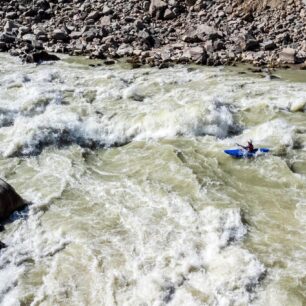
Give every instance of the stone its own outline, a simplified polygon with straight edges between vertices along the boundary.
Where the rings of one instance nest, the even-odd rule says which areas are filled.
[[[303,112],[306,108],[306,101],[298,101],[291,103],[289,107],[290,111],[293,112]]]
[[[126,16],[124,20],[125,20],[126,23],[131,23],[135,22],[135,18],[130,16]]]
[[[128,56],[133,54],[133,47],[131,45],[127,44],[123,43],[125,44],[120,45],[116,53],[117,55],[122,56]]]
[[[36,40],[36,35],[32,34],[26,34],[22,36],[22,40],[24,41],[31,42],[31,43]]]
[[[5,42],[0,41],[0,52],[3,52],[8,51],[8,47]]]
[[[160,56],[161,56],[162,61],[169,61],[171,58],[171,50],[170,52],[169,48],[163,48],[165,49],[161,50]]]
[[[19,27],[19,25],[13,21],[12,20],[8,20],[5,25],[4,27],[4,31],[7,32],[11,32],[15,29],[18,29]]]
[[[222,40],[218,39],[219,40],[214,41],[213,45],[213,49],[216,51],[222,50],[225,49],[224,42]]]
[[[162,17],[166,20],[169,20],[175,18],[176,16],[173,11],[169,10],[171,9],[166,9],[164,13],[164,17]]]
[[[101,13],[97,11],[94,11],[90,13],[89,14],[86,19],[93,19],[95,21],[99,19],[101,15]]]
[[[62,30],[58,29],[55,29],[53,32],[52,37],[54,40],[59,41],[65,41],[69,38],[68,37],[67,33]]]
[[[16,19],[17,17],[17,13],[15,12],[10,12],[6,13],[6,18],[9,19]]]
[[[187,29],[187,31],[183,34],[182,39],[184,42],[191,43],[196,43],[201,41],[198,36],[197,33],[198,32],[194,29]]]
[[[109,26],[111,23],[111,16],[105,16],[101,18],[101,22],[100,22],[102,26]]]
[[[69,34],[69,36],[73,39],[77,39],[81,37],[82,37],[83,33],[80,31],[74,31]]]
[[[111,59],[106,59],[104,62],[105,65],[114,65],[115,64],[115,60]]]
[[[21,36],[30,32],[32,30],[28,27],[26,26],[23,26],[19,27],[19,35]]]
[[[44,50],[43,43],[42,41],[38,40],[33,40],[31,43],[33,48],[35,48],[37,50]]]
[[[271,40],[267,40],[267,41],[262,42],[260,45],[262,49],[267,51],[268,50],[273,50],[277,48],[276,44]]]
[[[89,42],[94,41],[92,40],[98,36],[98,35],[97,31],[95,29],[91,29],[87,31],[85,31],[82,35],[82,37],[86,40],[84,41]]]
[[[144,1],[143,6],[143,10],[145,11],[149,11],[150,7],[150,1]]]
[[[139,31],[144,29],[145,28],[145,24],[140,20],[136,20],[134,23],[134,27],[135,26],[138,31],[139,29]]]
[[[239,45],[243,51],[253,51],[259,48],[259,42],[250,34],[242,34],[238,37],[239,43]]]
[[[279,55],[279,62],[280,62],[284,64],[292,64],[296,63],[296,50],[292,48],[283,48]]]
[[[8,246],[6,244],[1,241],[0,242],[0,250],[5,248]]]
[[[25,62],[28,63],[38,63],[38,64],[45,61],[56,61],[61,59],[55,55],[47,53],[46,51],[39,51],[31,54],[28,54],[26,58],[25,57]]]
[[[206,52],[203,47],[199,46],[195,47],[189,47],[184,49],[184,52],[182,58],[187,58],[185,59],[191,60],[199,64],[204,64],[205,60],[206,60],[207,56]]]
[[[149,12],[152,16],[156,15],[157,12],[163,10],[167,8],[167,4],[164,1],[160,0],[151,0],[150,9],[149,7]]]
[[[106,5],[103,7],[103,9],[102,13],[105,15],[109,15],[113,13],[113,9]]]
[[[13,187],[6,182],[4,180],[0,179],[0,219],[2,220],[6,219],[15,211],[22,208],[26,205],[26,202],[18,195]]]
[[[279,34],[276,37],[275,41],[280,44],[288,44],[291,40],[290,34],[287,32]]]
[[[214,45],[212,40],[209,40],[205,42],[205,47],[206,51],[210,53],[214,52]]]
[[[3,34],[0,34],[0,41],[7,43],[14,43],[16,39],[15,36],[5,33],[1,33]]]
[[[196,5],[194,4],[198,1],[194,0],[185,0],[185,2],[187,6],[191,6]]]
[[[217,30],[213,27],[206,24],[202,24],[197,27],[197,34],[200,38],[204,36],[205,34],[208,38],[213,40],[220,37],[220,35]]]
[[[267,64],[275,65],[281,48],[290,47],[296,49],[295,63],[302,63],[306,58],[305,36],[303,31],[306,23],[306,10],[299,0],[289,0],[287,6],[284,0],[236,0],[232,1],[218,0],[133,0],[125,1],[121,0],[111,1],[89,0],[2,0],[0,7],[0,40],[0,51],[8,51],[12,54],[23,57],[32,53],[33,49],[42,48],[66,53],[97,57],[106,57],[115,58],[119,56],[116,51],[120,45],[119,53],[128,53],[132,50],[150,51],[154,53],[151,57],[150,64],[158,66],[162,63],[161,50],[167,48],[171,51],[171,55],[167,62],[176,62],[181,58],[185,47],[193,48],[198,45],[204,46],[209,55],[209,64],[226,64],[243,59],[254,59],[253,63],[260,66]],[[177,49],[171,46],[179,43],[183,46]],[[125,50],[120,47],[124,43],[130,46]],[[271,3],[282,2],[282,6],[276,6]],[[234,58],[229,56],[230,52],[235,53]],[[169,58],[166,51],[163,58]]]
[[[182,38],[182,40],[189,43],[193,43],[205,41],[208,39],[212,39],[213,40],[217,38],[221,37],[217,30],[213,27],[209,26],[206,24],[202,24],[195,28],[189,28],[184,34]]]

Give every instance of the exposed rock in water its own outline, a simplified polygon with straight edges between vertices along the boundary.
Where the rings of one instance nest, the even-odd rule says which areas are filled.
[[[291,112],[303,112],[305,110],[306,106],[306,101],[296,101],[298,102],[293,102],[293,103],[289,105],[289,108]]]
[[[1,220],[6,219],[15,211],[22,208],[26,205],[26,203],[16,192],[13,187],[4,181],[4,180],[0,179],[0,218]]]
[[[40,63],[44,61],[56,61],[61,59],[55,55],[47,53],[46,51],[38,51],[40,52],[35,52],[27,55],[25,58],[25,62],[28,63]]]
[[[1,241],[0,242],[0,250],[7,247],[7,245]]]

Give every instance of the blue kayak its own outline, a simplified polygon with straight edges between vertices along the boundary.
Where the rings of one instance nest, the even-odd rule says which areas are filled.
[[[255,149],[251,152],[248,151],[243,149],[238,149],[224,150],[225,153],[233,157],[238,158],[246,157],[249,158],[254,157],[263,153],[268,153],[270,150],[266,148],[258,148],[256,149]]]

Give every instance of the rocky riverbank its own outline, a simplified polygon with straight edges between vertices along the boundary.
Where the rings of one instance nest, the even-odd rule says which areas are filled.
[[[210,65],[231,64],[238,62],[249,62],[255,65],[275,67],[290,64],[304,63],[306,59],[306,7],[302,0],[258,0],[254,1],[232,0],[163,0],[116,0],[112,1],[102,0],[2,0],[0,11],[0,51],[8,51],[13,55],[21,57],[25,62],[38,62],[42,60],[54,60],[58,58],[48,52],[64,53],[72,55],[83,55],[104,60],[110,64],[118,57],[131,57],[134,68],[146,63],[152,66],[167,67],[169,63],[194,63]]]

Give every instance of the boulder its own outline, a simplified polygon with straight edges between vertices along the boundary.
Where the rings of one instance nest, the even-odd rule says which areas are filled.
[[[106,59],[104,62],[105,65],[114,65],[115,64],[115,60],[111,59]]]
[[[109,15],[113,13],[113,9],[106,5],[103,7],[103,9],[102,13],[105,15]]]
[[[111,23],[111,16],[105,16],[101,18],[101,25],[104,26],[109,26]]]
[[[150,7],[150,1],[144,1],[142,7],[144,11],[149,11]]]
[[[21,35],[21,36],[30,32],[31,31],[29,27],[25,26],[21,26],[20,28],[19,26],[19,35]]]
[[[0,242],[0,250],[7,247],[7,245],[1,241]]]
[[[279,57],[279,61],[284,64],[292,64],[296,63],[296,50],[292,48],[285,48],[280,52]]]
[[[0,33],[0,41],[7,43],[14,43],[16,39],[15,36],[5,33]]]
[[[259,47],[259,43],[251,34],[247,33],[248,34],[242,34],[238,37],[239,43],[240,48],[244,51],[253,51]]]
[[[185,0],[185,2],[187,6],[191,6],[195,5],[196,1],[197,0]]]
[[[90,13],[89,14],[86,19],[88,20],[89,19],[93,19],[94,21],[98,20],[101,16],[101,13],[97,11],[93,11]]]
[[[182,60],[186,59],[187,60],[191,60],[198,64],[204,64],[207,58],[207,56],[206,52],[203,47],[199,46],[195,47],[188,47],[184,49],[184,52],[181,59]]]
[[[167,8],[167,4],[164,1],[160,0],[152,0],[150,5],[149,12],[152,16],[158,14],[156,13],[162,11]]]
[[[10,12],[6,13],[6,18],[9,19],[16,19],[17,18],[17,14],[14,10],[14,12]]]
[[[40,52],[35,52],[26,56],[25,61],[27,63],[40,63],[44,61],[56,61],[61,59],[56,56],[57,55],[50,54],[45,51],[38,51]]]
[[[55,29],[53,32],[52,37],[54,40],[59,41],[66,41],[68,39],[68,35],[66,34],[67,33],[59,29]]]
[[[193,43],[200,42],[201,41],[198,36],[197,33],[198,32],[194,29],[187,29],[187,31],[183,34],[182,39],[185,42],[189,43]]]
[[[36,40],[36,35],[32,34],[26,34],[22,36],[22,39],[23,41],[32,42]]]
[[[133,47],[131,45],[127,44],[123,43],[125,44],[120,45],[116,53],[118,54],[116,55],[123,56],[128,56],[133,54]]]
[[[269,40],[262,42],[260,45],[262,49],[266,51],[271,50],[277,49],[276,48],[277,46],[276,45],[272,40]]]
[[[173,11],[169,10],[171,9],[166,9],[164,15],[164,19],[169,20],[175,18],[176,16]]]
[[[13,187],[4,181],[4,180],[0,179],[0,218],[1,220],[6,219],[15,211],[22,208],[26,205],[26,203],[16,192]]]
[[[208,39],[212,39],[213,40],[221,37],[219,32],[218,32],[216,28],[213,27],[206,24],[202,24],[197,27],[197,34],[199,38],[202,38],[203,36],[207,36]]]
[[[70,37],[73,39],[77,39],[83,36],[81,35],[84,34],[80,31],[74,31],[70,33]]]
[[[201,24],[196,28],[189,28],[184,34],[182,38],[182,40],[189,43],[193,43],[200,42],[208,40],[214,40],[217,38],[221,37],[220,33],[213,27],[210,26],[205,24]]]
[[[5,42],[0,41],[0,52],[4,52],[8,50],[8,47]]]
[[[298,101],[291,103],[289,106],[290,111],[293,112],[303,112],[305,110],[306,106],[306,101]]]
[[[4,31],[7,32],[11,32],[15,29],[18,29],[19,27],[19,25],[15,22],[11,20],[8,20],[5,25],[4,27]]]

